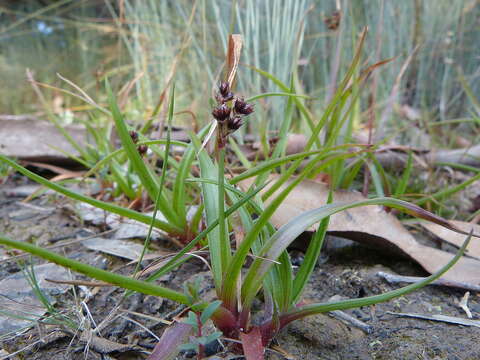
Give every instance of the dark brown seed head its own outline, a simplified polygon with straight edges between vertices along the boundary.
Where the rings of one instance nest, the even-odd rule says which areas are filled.
[[[242,117],[237,115],[237,116],[234,117],[229,119],[227,125],[228,123],[228,129],[232,131],[232,132],[238,130],[243,124],[243,122]]]
[[[253,105],[246,102],[242,99],[236,99],[235,102],[234,109],[235,107],[235,112],[240,114],[247,115],[251,114],[254,110],[254,109]]]
[[[222,122],[229,118],[231,110],[226,104],[220,104],[220,105],[213,109],[212,114],[215,119],[220,122]]]
[[[331,15],[325,18],[324,21],[328,28],[328,29],[333,30],[337,30],[340,24],[341,20],[341,12],[339,11],[334,11]]]
[[[217,102],[222,103],[232,100],[234,96],[230,89],[228,82],[221,82],[218,89],[219,90],[217,96],[216,94],[216,98]]]
[[[133,142],[133,143],[137,143],[138,139],[138,133],[136,131],[132,130],[130,130],[129,133],[130,136]]]
[[[137,150],[141,156],[145,155],[148,149],[148,146],[144,144],[142,144],[137,147]]]
[[[228,82],[221,82],[219,86],[219,90],[220,94],[224,97],[230,92],[230,88]]]

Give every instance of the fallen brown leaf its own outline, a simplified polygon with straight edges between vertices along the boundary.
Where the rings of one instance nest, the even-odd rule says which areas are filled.
[[[442,240],[458,247],[460,247],[465,239],[465,236],[462,235],[450,230],[433,223],[421,222],[421,225],[430,232]],[[472,228],[475,233],[480,233],[480,225],[459,221],[453,220],[449,221],[457,227],[464,231],[469,232]],[[480,260],[480,240],[474,239],[473,240],[466,251],[466,254],[472,257]]]

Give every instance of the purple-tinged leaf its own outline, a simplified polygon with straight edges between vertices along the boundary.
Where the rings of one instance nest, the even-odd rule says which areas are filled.
[[[192,330],[192,326],[188,324],[180,322],[175,322],[166,329],[162,335],[159,342],[158,342],[148,360],[167,360],[174,359],[180,350],[180,345],[186,342],[187,339]]]

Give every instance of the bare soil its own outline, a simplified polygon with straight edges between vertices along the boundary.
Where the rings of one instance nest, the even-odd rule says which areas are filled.
[[[300,320],[285,328],[267,353],[269,359],[450,359],[455,360],[480,359],[480,328],[469,327],[416,319],[398,317],[387,312],[447,315],[466,318],[465,313],[457,304],[465,291],[444,287],[428,286],[414,293],[387,303],[345,311],[371,327],[371,332],[367,333],[327,314]],[[71,318],[85,330],[84,335],[107,318],[118,304],[120,308],[95,339],[89,341],[74,329],[55,325],[38,325],[20,333],[0,337],[0,358],[25,348],[11,359],[144,359],[157,343],[151,333],[160,336],[165,327],[164,320],[170,320],[185,309],[167,300],[136,294],[121,301],[124,291],[113,287],[76,287],[57,297],[55,308]],[[103,268],[131,274],[133,267],[125,260],[89,250],[77,240],[92,232],[97,233],[103,230],[80,222],[71,210],[71,204],[65,199],[46,194],[28,204],[52,210],[47,213],[21,204],[22,197],[12,196],[11,188],[23,184],[3,184],[0,188],[0,232],[14,239],[33,242],[45,246],[58,246],[55,250],[75,259]],[[427,275],[416,263],[353,243],[340,246],[328,246],[304,296],[306,301],[326,301],[335,295],[350,298],[364,297],[394,289],[396,285],[390,285],[376,275],[378,271],[417,276]],[[195,260],[159,279],[159,283],[180,290],[184,282],[192,280],[195,276],[204,275],[203,285],[205,293],[212,292],[206,266],[201,261]],[[6,259],[7,255],[0,250],[0,280],[11,274],[22,270],[18,262]],[[480,294],[471,294],[468,305],[475,319],[480,317]],[[222,352],[221,346],[213,345],[207,350],[212,358],[239,358],[232,354]],[[191,358],[193,353],[183,353],[180,358]],[[76,279],[90,280],[77,274]],[[155,244],[161,248],[169,244]],[[37,259],[31,259],[36,263],[42,263]]]

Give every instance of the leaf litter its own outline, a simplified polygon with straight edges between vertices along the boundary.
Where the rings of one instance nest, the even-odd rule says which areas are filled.
[[[433,223],[421,222],[421,226],[428,230],[431,233],[442,240],[450,244],[458,247],[462,244],[464,240],[463,236],[459,234]],[[480,225],[475,224],[456,220],[451,220],[450,222],[459,228],[465,231],[470,231],[470,229],[473,229],[475,233],[480,233]],[[469,246],[466,250],[466,255],[474,258],[480,260],[480,241],[472,241]]]

